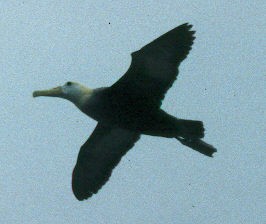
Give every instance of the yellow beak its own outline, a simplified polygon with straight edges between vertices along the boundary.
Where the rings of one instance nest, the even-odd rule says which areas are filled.
[[[60,87],[56,87],[48,90],[38,90],[33,92],[33,97],[45,96],[56,97],[61,97],[63,94],[62,88],[59,86]]]

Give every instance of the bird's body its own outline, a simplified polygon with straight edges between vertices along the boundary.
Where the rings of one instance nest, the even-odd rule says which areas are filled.
[[[167,113],[160,108],[161,104],[166,92],[172,85],[178,73],[178,67],[182,60],[184,60],[189,52],[194,39],[194,31],[190,31],[192,26],[187,24],[183,24],[158,38],[138,51],[132,53],[132,62],[130,67],[126,73],[115,83],[111,86],[92,90],[80,84],[73,82],[68,82],[64,85],[50,90],[35,91],[32,96],[52,96],[64,98],[72,102],[84,113],[98,122],[98,124],[93,133],[81,148],[76,165],[73,172],[72,183],[73,191],[78,200],[82,200],[87,198],[98,191],[105,183],[109,178],[113,169],[119,162],[122,157],[134,144],[139,139],[141,134],[171,138],[175,138],[183,144],[205,155],[211,156],[217,149],[201,140],[204,136],[204,130],[202,121],[198,121],[179,119]]]
[[[141,106],[132,99],[128,97],[121,97],[116,94],[112,93],[112,90],[108,88],[102,88],[100,89],[96,89],[92,95],[90,100],[88,100],[80,107],[81,111],[95,120],[99,122],[110,126],[128,129],[134,131],[144,134],[161,136],[168,137],[174,137],[177,135],[171,135],[169,130],[173,129],[176,133],[177,127],[173,122],[177,119],[160,109],[151,109],[145,105]],[[168,132],[165,131],[168,129]]]

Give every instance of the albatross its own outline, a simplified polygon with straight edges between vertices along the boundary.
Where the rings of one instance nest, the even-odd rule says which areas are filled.
[[[195,31],[191,31],[192,25],[186,23],[173,29],[131,54],[132,59],[129,68],[123,76],[111,86],[101,88],[91,89],[76,82],[66,82],[64,85],[47,90],[33,91],[33,97],[45,96],[50,97],[57,97],[69,100],[73,103],[84,113],[98,122],[96,127],[85,143],[81,146],[72,176],[72,189],[75,196],[78,200],[83,200],[87,199],[98,192],[101,187],[107,182],[111,175],[112,171],[122,158],[134,145],[139,139],[142,134],[170,138],[174,138],[184,145],[198,152],[210,157],[217,151],[215,147],[203,141],[204,133],[203,121],[194,120],[187,120],[174,117],[161,109],[161,105],[167,91],[176,79],[178,74],[178,68],[180,64],[187,56],[195,38]]]

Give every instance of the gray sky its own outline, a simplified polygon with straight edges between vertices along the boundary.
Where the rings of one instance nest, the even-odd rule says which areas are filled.
[[[97,224],[108,223],[112,224],[123,223],[166,223],[199,224],[203,223],[226,224],[231,223],[260,224],[266,222],[265,133],[266,90],[265,85],[266,22],[265,13],[266,4],[264,0],[250,1],[177,1],[173,0],[151,1],[60,1],[28,1],[0,1],[0,85],[1,89],[0,136],[0,223],[18,224],[35,223],[86,223]],[[33,99],[31,95],[33,90],[58,86],[69,80],[80,82],[92,88],[111,85],[115,81],[126,71],[130,63],[130,53],[138,49],[160,35],[185,22],[191,22],[197,32],[193,49],[187,59],[182,63],[178,79],[165,98],[162,108],[178,117],[204,121],[206,132],[205,140],[216,146],[218,150],[213,160],[187,148],[174,139],[167,139],[144,136],[116,167],[110,180],[99,192],[87,201],[80,202],[75,199],[71,191],[71,175],[80,147],[94,129],[96,122],[82,114],[69,102],[53,98],[45,98]]]

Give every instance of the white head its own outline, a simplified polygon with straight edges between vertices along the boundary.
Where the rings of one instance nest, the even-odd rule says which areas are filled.
[[[47,90],[42,90],[34,91],[33,93],[33,97],[46,96],[53,97],[57,97],[66,99],[72,102],[78,106],[78,107],[82,106],[83,102],[91,96],[93,92],[93,90],[86,87],[76,82],[69,82],[71,81],[67,82],[62,86],[60,86]]]

